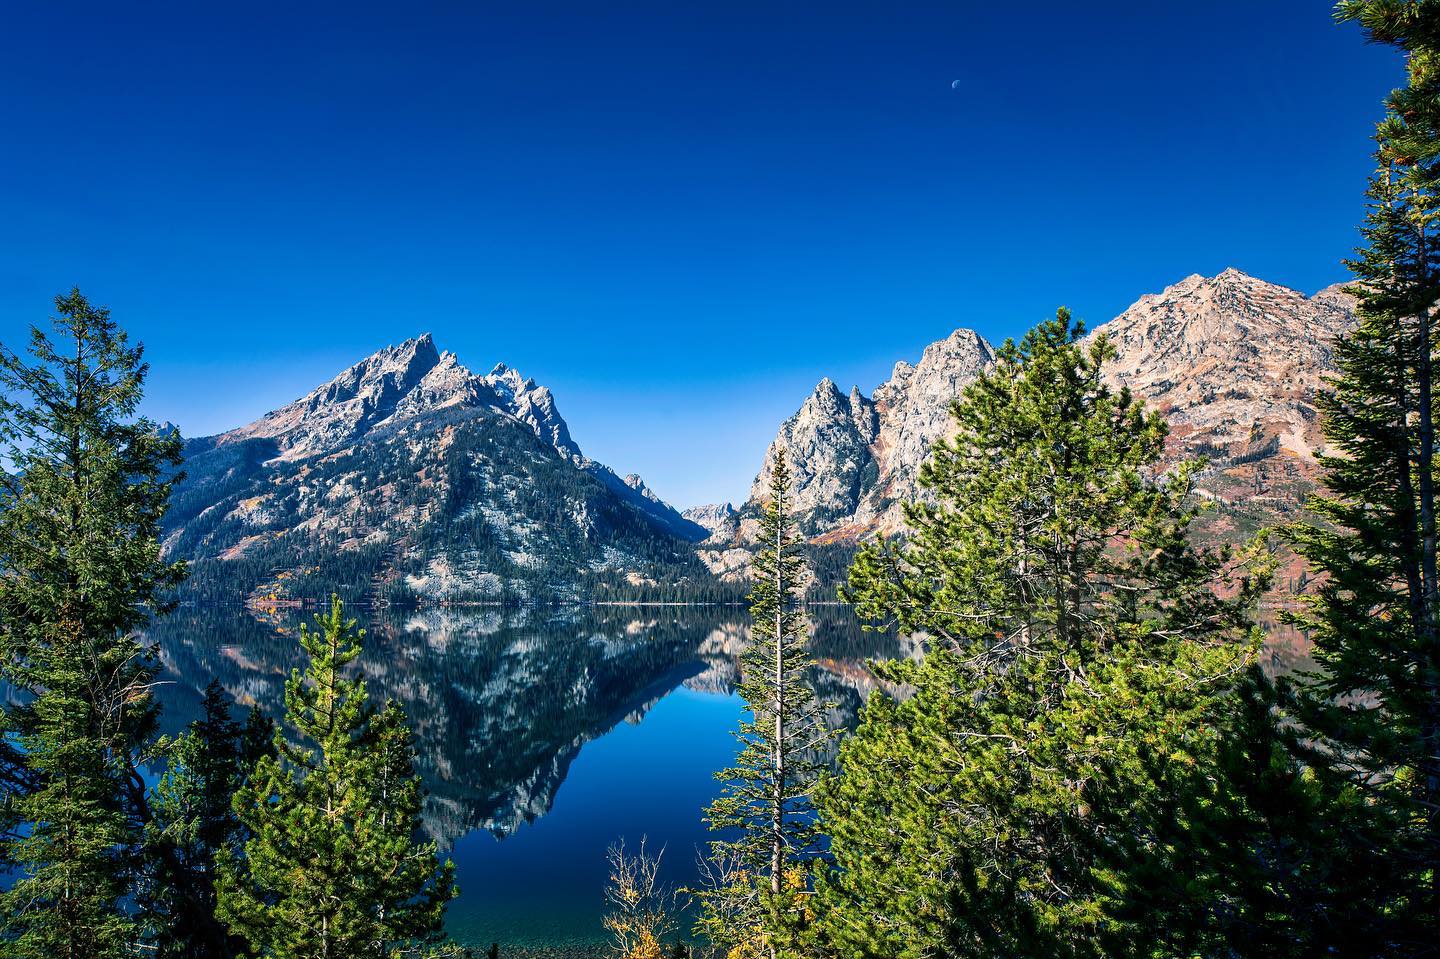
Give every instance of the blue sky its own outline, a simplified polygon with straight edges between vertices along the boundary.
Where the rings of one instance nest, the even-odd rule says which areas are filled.
[[[196,436],[241,424],[293,399],[368,352],[426,330],[478,372],[502,360],[552,387],[581,447],[621,472],[637,471],[677,506],[743,496],[775,429],[823,375],[869,392],[894,364],[961,325],[1000,340],[1065,305],[1095,324],[1184,275],[1232,266],[1309,292],[1344,278],[1339,262],[1355,243],[1372,127],[1382,95],[1401,80],[1398,59],[1330,21],[1328,3],[1297,0],[1192,3],[611,3],[56,3],[9,3],[0,15],[0,340],[18,346],[26,324],[46,318],[52,295],[76,283],[146,343],[153,368],[146,410]]]

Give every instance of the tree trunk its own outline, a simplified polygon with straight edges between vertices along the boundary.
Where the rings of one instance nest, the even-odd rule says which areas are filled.
[[[1417,336],[1418,437],[1419,441],[1418,484],[1420,501],[1422,581],[1425,587],[1420,625],[1421,655],[1425,679],[1421,755],[1426,763],[1424,800],[1430,848],[1421,854],[1430,866],[1432,907],[1440,897],[1440,843],[1435,839],[1440,827],[1440,769],[1436,766],[1440,753],[1440,644],[1436,626],[1437,607],[1440,603],[1440,585],[1437,580],[1436,519],[1434,480],[1435,427],[1433,405],[1433,314],[1428,242],[1424,223],[1419,226],[1418,258],[1421,272],[1421,288],[1426,301],[1419,310]]]
[[[784,533],[786,504],[782,500],[777,502],[777,519],[775,549],[776,577],[774,707],[774,796],[772,812],[771,894],[778,899],[781,889],[781,876],[783,868],[783,829],[785,782],[784,720],[783,716],[785,692],[784,645],[784,614],[787,595],[784,577]],[[772,959],[778,955],[773,941],[769,947]]]

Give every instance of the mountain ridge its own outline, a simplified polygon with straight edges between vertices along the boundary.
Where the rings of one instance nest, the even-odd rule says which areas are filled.
[[[1294,512],[1319,475],[1317,457],[1325,450],[1314,399],[1334,361],[1329,343],[1354,322],[1354,302],[1339,283],[1308,295],[1228,267],[1213,277],[1192,274],[1156,293],[1144,294],[1118,316],[1092,329],[1087,338],[1106,335],[1120,354],[1103,371],[1111,386],[1126,387],[1165,415],[1171,427],[1166,457],[1207,456],[1199,494],[1227,507],[1223,515],[1205,517],[1209,532],[1232,537],[1277,514]],[[903,529],[902,503],[925,495],[918,485],[918,469],[933,442],[950,434],[949,404],[994,361],[994,348],[976,331],[962,327],[926,347],[917,363],[897,362],[891,375],[867,397],[856,386],[846,395],[826,376],[776,432],[735,524],[716,530],[702,546],[700,555],[714,574],[726,579],[742,578],[775,451],[786,446],[793,475],[797,524],[816,545],[844,544]]]
[[[177,488],[165,542],[168,553],[189,559],[210,591],[235,572],[250,598],[276,598],[319,584],[356,586],[362,570],[371,596],[400,599],[430,594],[446,599],[533,599],[552,592],[578,599],[599,580],[622,592],[659,588],[670,573],[691,580],[699,573],[687,544],[709,535],[654,494],[637,475],[627,480],[585,455],[575,443],[549,389],[499,363],[486,377],[474,374],[426,333],[374,352],[296,400],[246,425],[185,442],[186,478]]]

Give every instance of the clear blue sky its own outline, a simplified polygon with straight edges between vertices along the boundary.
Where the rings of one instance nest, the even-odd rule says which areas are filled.
[[[1095,324],[1183,275],[1234,267],[1308,291],[1344,278],[1338,262],[1353,245],[1378,101],[1401,78],[1398,59],[1332,23],[1324,0],[1107,3],[542,3],[86,3],[9,2],[0,16],[0,339],[14,345],[59,290],[77,284],[146,342],[153,368],[147,411],[197,436],[240,424],[289,401],[371,350],[426,330],[480,372],[500,359],[551,386],[583,449],[622,472],[638,471],[677,506],[743,495],[776,428],[824,374],[869,392],[895,363],[960,325],[1003,339],[1066,304]]]

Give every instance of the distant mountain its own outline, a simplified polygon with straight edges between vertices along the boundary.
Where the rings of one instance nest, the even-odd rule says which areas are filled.
[[[265,602],[338,588],[355,598],[512,601],[645,595],[710,580],[688,544],[708,534],[663,502],[636,477],[623,478],[580,453],[548,389],[502,365],[483,377],[469,372],[452,352],[440,353],[428,333],[367,357],[300,399],[244,427],[185,443],[185,478],[174,494],[164,543],[169,554],[192,562],[191,595]]]
[[[738,510],[729,502],[721,504],[709,504],[684,510],[682,514],[685,518],[703,527],[710,536],[733,526],[737,522]]]
[[[1106,372],[1113,385],[1126,386],[1165,414],[1171,426],[1169,457],[1204,455],[1210,461],[1199,493],[1221,504],[1206,520],[1202,531],[1233,538],[1296,509],[1314,484],[1317,454],[1323,450],[1314,398],[1333,362],[1330,341],[1354,322],[1354,302],[1336,286],[1310,296],[1229,269],[1214,277],[1190,276],[1157,294],[1144,296],[1121,315],[1098,328],[1110,337],[1120,354]],[[867,397],[855,387],[846,395],[827,377],[780,428],[768,450],[737,523],[716,530],[702,546],[701,556],[716,574],[732,580],[742,574],[755,534],[758,511],[777,447],[785,446],[792,468],[799,525],[817,546],[849,544],[879,532],[890,533],[903,528],[900,503],[920,497],[917,473],[933,442],[950,432],[949,404],[994,361],[994,348],[973,330],[961,329],[926,348],[918,364],[898,363],[891,377]]]
[[[812,543],[812,568],[825,583],[842,573],[846,554],[858,539],[903,528],[902,503],[919,497],[918,470],[934,441],[950,432],[950,405],[994,360],[994,348],[973,330],[961,329],[926,348],[917,363],[901,363],[869,396],[824,379],[776,433],[745,502],[675,511],[634,475],[622,476],[586,456],[576,444],[550,390],[502,364],[480,377],[424,335],[371,355],[297,401],[242,428],[185,443],[187,478],[176,491],[167,527],[167,550],[192,562],[192,595],[266,601],[343,587],[371,599],[519,600],[700,596],[742,577],[758,527],[759,505],[777,448],[786,447],[793,470],[798,524]],[[1322,441],[1314,399],[1333,363],[1330,342],[1354,321],[1354,303],[1336,287],[1308,296],[1231,269],[1212,277],[1192,276],[1140,300],[1102,327],[1120,353],[1106,375],[1164,412],[1172,427],[1168,456],[1207,456],[1199,493],[1217,502],[1200,532],[1231,540],[1295,511],[1314,483]]]

